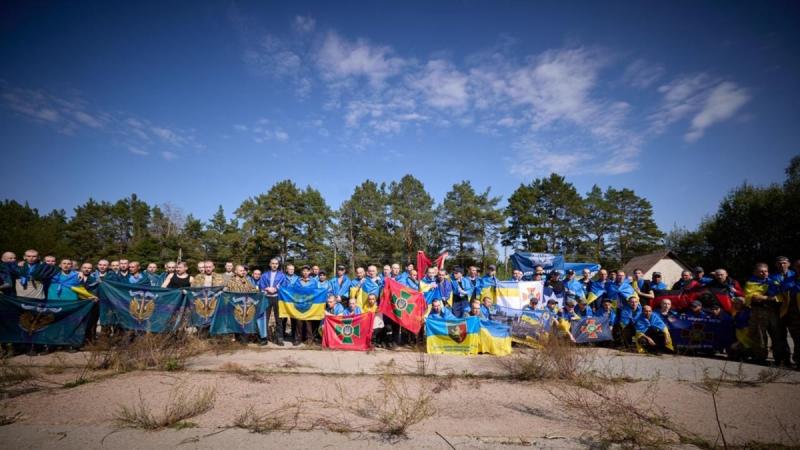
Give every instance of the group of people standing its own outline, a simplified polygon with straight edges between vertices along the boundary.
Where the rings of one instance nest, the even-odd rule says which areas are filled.
[[[219,273],[213,261],[199,261],[193,276],[186,262],[166,262],[161,272],[155,263],[141,264],[137,261],[100,259],[96,265],[46,256],[41,261],[37,250],[27,250],[20,262],[12,252],[3,252],[0,267],[0,290],[5,294],[54,302],[79,298],[73,287],[81,287],[96,294],[99,283],[111,281],[165,288],[222,287],[225,291],[241,293],[263,292],[269,301],[265,323],[275,322],[268,338],[282,346],[289,327],[295,344],[317,340],[319,321],[304,321],[280,317],[277,298],[279,288],[292,285],[320,288],[327,290],[326,314],[345,316],[377,311],[384,280],[389,277],[413,290],[425,292],[435,290],[428,314],[443,318],[458,318],[469,315],[498,319],[492,289],[497,285],[496,266],[490,264],[484,274],[476,265],[462,268],[427,267],[421,277],[414,264],[357,267],[351,277],[345,266],[339,265],[331,276],[317,265],[293,266],[273,257],[264,271],[227,262]],[[775,364],[797,364],[800,339],[800,282],[797,278],[800,260],[795,261],[793,271],[788,257],[777,257],[772,273],[766,263],[755,264],[753,275],[743,287],[722,268],[707,275],[700,266],[683,272],[680,279],[670,288],[663,281],[660,273],[655,272],[648,281],[638,268],[629,276],[621,270],[592,272],[585,268],[580,277],[571,270],[562,275],[556,271],[547,272],[539,265],[527,276],[519,270],[513,270],[511,281],[541,281],[551,294],[544,305],[561,324],[592,316],[606,316],[614,326],[617,343],[624,345],[636,344],[639,348],[660,351],[666,350],[665,324],[676,315],[728,319],[735,329],[736,343],[728,352],[733,356],[765,363],[770,346]],[[376,322],[375,344],[391,347],[416,340],[389,319],[380,317]],[[689,294],[704,292],[678,311],[665,292]],[[540,309],[538,297],[532,297],[525,309]],[[789,354],[788,336],[794,341],[794,358]],[[728,307],[721,300],[729,298]]]

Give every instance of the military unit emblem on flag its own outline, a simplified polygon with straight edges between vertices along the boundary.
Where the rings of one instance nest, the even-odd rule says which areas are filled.
[[[455,324],[448,324],[447,327],[448,335],[451,339],[457,343],[461,343],[465,340],[467,335],[467,331],[466,322]]]
[[[337,316],[325,316],[323,324],[323,347],[332,349],[353,350],[358,350],[363,351],[368,350],[371,346],[372,333],[373,329],[374,314],[370,312],[354,316],[347,317]]]
[[[27,305],[21,305],[23,309],[28,310],[19,316],[19,326],[30,335],[44,329],[55,320],[55,313],[59,312],[62,308],[35,307]]]
[[[603,331],[602,325],[599,324],[592,318],[586,320],[586,323],[580,327],[581,333],[587,335],[588,338],[593,339],[598,339],[598,333]]]
[[[151,292],[139,291],[129,291],[131,298],[129,305],[129,312],[131,316],[140,322],[147,320],[152,316],[155,310],[155,300],[158,295]]]
[[[245,326],[251,322],[252,322],[255,317],[256,310],[256,306],[260,302],[249,297],[239,297],[233,299],[234,309],[234,318],[241,326]]]
[[[394,308],[394,312],[397,317],[401,317],[405,314],[411,314],[414,308],[414,304],[409,302],[411,295],[408,291],[401,292],[399,297],[396,295],[392,294],[392,301]]]
[[[352,339],[360,337],[360,325],[353,325],[353,319],[347,319],[343,320],[341,325],[335,325],[334,328],[338,337],[339,337],[343,344],[353,344],[354,340]]]

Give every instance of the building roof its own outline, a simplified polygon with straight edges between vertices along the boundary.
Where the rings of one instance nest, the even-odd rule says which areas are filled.
[[[690,270],[690,266],[683,261],[671,250],[666,249],[651,253],[634,257],[625,264],[622,269],[627,274],[631,273],[637,268],[641,269],[645,273],[649,271],[655,264],[664,259],[673,259],[686,270]]]

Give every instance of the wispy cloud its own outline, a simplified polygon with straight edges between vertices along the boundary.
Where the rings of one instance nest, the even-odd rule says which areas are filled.
[[[721,80],[705,73],[700,73],[679,78],[658,88],[658,92],[662,94],[661,106],[650,117],[650,130],[656,133],[662,133],[672,124],[692,117],[689,128],[683,138],[688,142],[694,142],[701,138],[707,129],[713,125],[731,119],[751,98],[748,90],[739,86],[735,83]]]
[[[398,74],[408,62],[402,58],[395,56],[393,51],[389,46],[373,45],[363,39],[350,41],[333,31],[327,33],[321,46],[317,53],[317,62],[322,77],[332,81],[341,81],[351,77],[364,78],[374,87],[380,87],[386,79]]]
[[[73,135],[83,132],[98,133],[110,137],[112,142],[135,155],[146,156],[152,153],[147,149],[155,142],[165,143],[177,149],[184,148],[203,148],[196,140],[193,133],[173,127],[155,124],[146,119],[123,112],[110,112],[95,106],[79,95],[59,96],[42,89],[30,89],[11,86],[4,82],[0,86],[0,99],[5,107],[21,117],[46,126],[62,134]]]
[[[693,142],[702,137],[706,129],[715,124],[729,119],[742,107],[751,99],[750,95],[746,89],[741,88],[734,83],[728,82],[723,82],[713,88],[705,102],[700,112],[695,115],[691,122],[691,126],[684,138],[689,142]]]
[[[637,59],[627,66],[623,74],[623,82],[633,87],[643,89],[651,86],[665,75],[665,69],[662,65],[641,59]]]
[[[264,118],[260,118],[250,125],[240,124],[234,124],[233,129],[240,133],[249,136],[255,143],[262,144],[270,141],[287,142],[291,136],[279,126],[274,124],[270,119]]]
[[[170,151],[162,151],[161,154],[162,158],[167,161],[171,161],[177,159],[178,157],[177,153]]]

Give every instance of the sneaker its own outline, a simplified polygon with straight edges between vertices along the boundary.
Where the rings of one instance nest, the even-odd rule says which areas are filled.
[[[280,339],[275,342],[276,344],[277,345],[282,347],[286,345],[285,344],[283,340],[284,339]]]
[[[260,339],[259,342],[259,346],[264,346],[268,345],[268,341],[269,342],[267,339]]]

